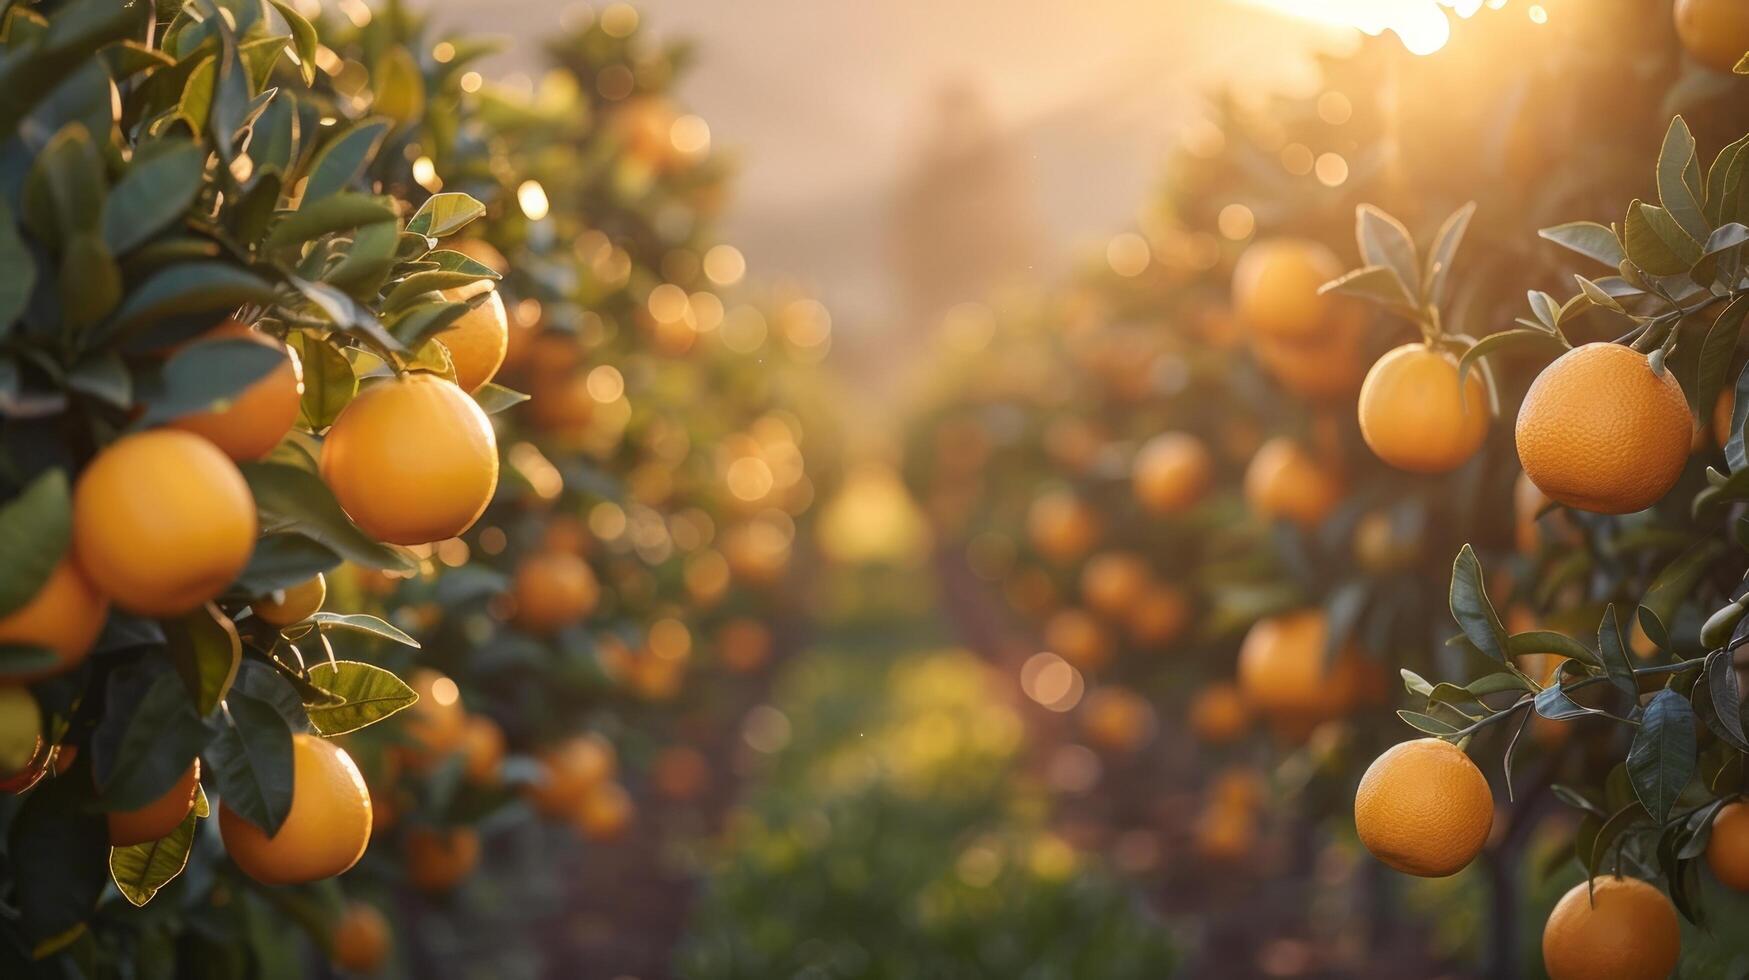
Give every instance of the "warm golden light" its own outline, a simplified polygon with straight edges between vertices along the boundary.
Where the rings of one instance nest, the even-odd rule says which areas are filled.
[[[1445,46],[1452,33],[1447,11],[1466,19],[1483,5],[1483,0],[1247,0],[1253,5],[1265,7],[1307,20],[1336,26],[1351,27],[1375,36],[1387,30],[1397,34],[1406,49],[1417,55],[1431,54]]]
[[[550,208],[549,200],[542,185],[533,178],[525,181],[518,187],[517,194],[518,202],[526,217],[532,221],[539,221],[546,217]]]

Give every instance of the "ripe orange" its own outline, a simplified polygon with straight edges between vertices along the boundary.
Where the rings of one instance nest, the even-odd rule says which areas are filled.
[[[1250,709],[1237,687],[1229,683],[1215,683],[1200,689],[1189,706],[1189,724],[1193,733],[1204,742],[1219,744],[1231,742],[1243,736],[1251,725]]]
[[[1196,853],[1205,860],[1220,863],[1236,862],[1247,858],[1255,851],[1258,829],[1256,816],[1250,807],[1222,802],[1216,802],[1204,808],[1194,827],[1194,842]]]
[[[1151,585],[1152,571],[1147,562],[1133,554],[1118,552],[1106,552],[1095,556],[1083,567],[1080,577],[1081,594],[1086,605],[1094,611],[1110,618],[1125,615]]]
[[[1711,422],[1713,436],[1717,446],[1721,450],[1725,448],[1731,438],[1735,399],[1734,389],[1729,385],[1720,391],[1714,405]]]
[[[1333,719],[1348,711],[1362,696],[1367,672],[1364,658],[1351,644],[1330,657],[1326,654],[1326,615],[1319,609],[1303,609],[1260,620],[1251,627],[1242,643],[1237,664],[1238,684],[1248,704],[1288,721],[1312,723]]]
[[[529,556],[522,561],[515,575],[513,593],[516,602],[515,622],[524,629],[537,634],[550,634],[581,621],[595,609],[600,596],[599,584],[589,565],[573,552],[545,552]]]
[[[1212,481],[1213,461],[1205,446],[1195,437],[1186,433],[1170,432],[1153,437],[1139,449],[1132,464],[1132,487],[1135,498],[1142,507],[1156,514],[1175,514],[1188,509],[1202,499]]]
[[[1314,527],[1326,518],[1341,502],[1346,492],[1344,481],[1334,467],[1319,461],[1297,443],[1286,437],[1276,437],[1265,443],[1251,460],[1244,477],[1244,496],[1254,512],[1267,519],[1285,519],[1306,528]]]
[[[374,905],[353,900],[347,904],[331,935],[332,958],[336,966],[352,973],[373,974],[379,971],[387,961],[392,941],[390,926],[380,911]]]
[[[404,731],[411,743],[408,760],[416,768],[429,768],[462,749],[466,738],[467,715],[454,681],[432,668],[422,667],[413,671],[407,680],[419,699],[402,714]]]
[[[1394,745],[1371,763],[1359,784],[1355,804],[1356,827],[1361,841],[1374,856],[1397,871],[1424,877],[1447,877],[1468,865],[1485,845],[1493,824],[1493,799],[1486,779],[1466,753],[1451,743],[1435,738],[1422,738]]]
[[[203,437],[177,430],[155,430],[124,436],[100,452],[79,477],[73,498],[74,550],[80,569],[94,586],[131,612],[160,617],[184,614],[218,595],[242,570],[252,553],[257,531],[256,509],[249,487],[231,459]]]
[[[710,777],[709,762],[703,754],[689,746],[677,745],[665,748],[657,757],[652,767],[652,783],[664,797],[677,802],[687,802],[697,799],[708,786]]]
[[[616,755],[612,745],[600,735],[588,734],[571,738],[540,756],[544,779],[530,787],[529,794],[534,805],[542,814],[555,818],[567,817],[575,812],[589,792],[599,785],[612,779],[617,771]]]
[[[1154,709],[1144,698],[1125,688],[1111,686],[1100,688],[1089,693],[1080,706],[1081,721],[1089,742],[1100,748],[1115,752],[1132,752],[1153,735],[1156,725]]]
[[[480,855],[480,843],[477,832],[470,827],[437,828],[422,826],[408,829],[404,842],[405,856],[409,879],[415,887],[428,893],[440,893],[452,890],[476,868]]]
[[[575,436],[586,430],[594,417],[597,404],[588,387],[587,376],[583,373],[555,375],[537,374],[530,390],[531,398],[527,405],[530,417],[537,427],[560,435]]]
[[[324,576],[319,573],[310,579],[280,591],[281,598],[276,601],[269,595],[250,603],[255,615],[268,624],[281,627],[301,622],[320,611],[326,598],[326,582]]]
[[[1545,926],[1542,944],[1545,967],[1551,980],[1664,980],[1675,970],[1680,956],[1681,930],[1674,906],[1662,892],[1647,882],[1635,878],[1610,877],[1576,885],[1555,905]]]
[[[1279,385],[1292,394],[1314,401],[1325,401],[1352,396],[1361,385],[1368,366],[1364,355],[1370,319],[1365,308],[1343,301],[1332,309],[1327,322],[1318,332],[1301,337],[1279,337],[1253,334],[1250,339],[1251,352],[1258,362]]]
[[[1248,246],[1235,265],[1232,277],[1233,308],[1238,316],[1254,333],[1266,337],[1302,338],[1315,332],[1323,325],[1334,298],[1317,292],[1323,284],[1343,274],[1342,262],[1328,247],[1307,239],[1281,237],[1259,240]]]
[[[271,837],[221,803],[219,827],[226,850],[241,870],[262,884],[277,885],[302,883],[340,874],[355,865],[369,844],[372,821],[371,801],[362,776],[350,756],[335,744],[308,733],[293,734],[293,803],[279,831]]]
[[[365,387],[341,412],[323,443],[319,470],[345,511],[365,532],[382,541],[405,545],[422,544],[454,537],[472,525],[490,501],[497,484],[499,463],[494,430],[478,404],[457,386],[433,374],[415,373]]]
[[[1749,806],[1737,799],[1720,808],[1714,818],[1706,852],[1708,866],[1721,883],[1739,891],[1749,891]]]
[[[23,606],[0,618],[0,645],[14,644],[44,647],[56,653],[56,665],[40,671],[14,676],[12,680],[23,683],[69,670],[83,662],[104,626],[109,600],[97,592],[69,556],[64,556],[53,568],[41,588]]]
[[[238,338],[245,339],[280,350],[285,362],[248,387],[224,407],[180,417],[169,423],[170,427],[187,431],[206,438],[232,458],[239,461],[255,460],[264,456],[278,444],[297,421],[303,387],[301,363],[296,353],[276,339],[235,320],[228,320],[204,335],[203,340]]]
[[[719,660],[730,670],[739,673],[749,673],[758,669],[766,663],[770,657],[772,645],[771,631],[759,620],[746,617],[739,617],[725,622],[716,632],[716,646]]]
[[[1683,46],[1697,61],[1715,70],[1728,73],[1749,50],[1749,10],[1744,4],[1730,0],[1676,0],[1674,7],[1676,30]]]
[[[1193,611],[1190,599],[1178,588],[1168,585],[1156,585],[1144,591],[1127,612],[1127,624],[1131,638],[1140,645],[1155,648],[1164,648],[1177,638],[1191,622]]]
[[[490,718],[483,715],[469,715],[466,719],[463,738],[464,775],[469,780],[478,784],[494,784],[499,780],[500,768],[505,752],[505,739],[502,729]]]
[[[199,760],[195,759],[174,786],[152,802],[134,810],[108,812],[107,818],[111,846],[123,847],[158,840],[173,832],[192,810],[199,781]]]
[[[468,310],[450,326],[436,334],[436,340],[448,350],[456,375],[456,382],[464,391],[473,392],[492,380],[505,360],[508,342],[508,317],[503,301],[492,280],[480,280],[473,283],[440,291],[443,298],[451,302],[466,302],[481,294],[489,294],[487,301]]]
[[[635,806],[625,788],[617,782],[609,781],[597,785],[588,792],[574,815],[575,826],[586,839],[594,841],[610,841],[622,836],[635,814]]]
[[[1671,371],[1654,374],[1645,355],[1617,343],[1590,343],[1566,352],[1541,372],[1527,392],[1519,412],[1515,433],[1519,458],[1527,475],[1545,495],[1568,506],[1606,514],[1625,514],[1646,508],[1662,497],[1677,483],[1688,459],[1692,422],[1683,392]]]
[[[1047,491],[1033,501],[1028,513],[1028,533],[1033,546],[1046,557],[1058,562],[1068,562],[1080,557],[1093,547],[1101,531],[1100,522],[1089,506],[1067,490]]]
[[[1110,639],[1104,628],[1092,615],[1078,608],[1059,610],[1045,624],[1044,641],[1047,648],[1082,671],[1098,670],[1111,660],[1112,650]]]
[[[1397,347],[1380,358],[1369,371],[1360,392],[1358,410],[1360,429],[1367,444],[1384,462],[1403,470],[1420,473],[1443,473],[1459,467],[1479,450],[1488,433],[1489,417],[1487,390],[1479,372],[1471,372],[1460,389],[1456,357],[1418,342]]]
[[[1353,536],[1353,550],[1358,563],[1365,570],[1378,574],[1394,571],[1412,566],[1419,554],[1418,542],[1411,537],[1399,534],[1390,514],[1380,511],[1372,511],[1362,516],[1356,524]]]

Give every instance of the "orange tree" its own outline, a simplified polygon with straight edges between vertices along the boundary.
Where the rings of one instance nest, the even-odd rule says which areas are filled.
[[[1205,738],[1272,765],[1280,790],[1303,789],[1301,812],[1331,816],[1349,808],[1361,759],[1396,738],[1385,725],[1327,725],[1379,693],[1377,665],[1406,668],[1419,722],[1428,698],[1500,697],[1518,681],[1497,676],[1468,691],[1420,682],[1421,673],[1460,671],[1471,653],[1448,640],[1445,557],[1472,543],[1464,562],[1508,567],[1513,587],[1497,593],[1516,634],[1585,617],[1589,592],[1649,605],[1629,643],[1648,653],[1670,636],[1680,603],[1714,555],[1669,567],[1681,544],[1642,516],[1604,522],[1563,514],[1537,521],[1537,491],[1598,484],[1589,466],[1616,465],[1617,510],[1635,510],[1657,499],[1686,465],[1689,494],[1708,485],[1688,459],[1688,405],[1710,416],[1727,367],[1701,355],[1705,331],[1733,288],[1735,233],[1717,206],[1671,239],[1684,266],[1658,255],[1656,275],[1718,280],[1703,326],[1674,327],[1695,311],[1648,310],[1626,272],[1591,278],[1571,301],[1534,291],[1520,330],[1480,340],[1522,313],[1525,286],[1569,281],[1583,268],[1535,233],[1608,259],[1607,227],[1556,224],[1576,211],[1615,212],[1643,186],[1639,161],[1660,143],[1697,209],[1729,190],[1730,150],[1711,191],[1691,147],[1725,144],[1745,128],[1737,82],[1680,46],[1677,31],[1695,10],[1609,2],[1540,24],[1505,11],[1458,22],[1448,50],[1416,59],[1385,38],[1325,62],[1320,92],[1251,102],[1219,100],[1173,160],[1163,199],[1144,213],[1140,234],[1114,238],[1104,267],[1053,303],[997,329],[992,362],[1009,376],[953,381],[912,451],[912,480],[966,545],[969,563],[1040,624],[1042,645],[1100,682],[1148,689]],[[1615,337],[1621,304],[1656,321],[1635,336],[1682,380],[1623,388],[1620,354],[1606,386],[1586,380],[1544,384],[1544,408],[1512,447],[1492,416],[1511,418],[1556,327]],[[1519,748],[1537,761],[1487,860],[1496,895],[1495,967],[1510,969],[1523,848],[1549,808],[1550,786],[1579,753],[1558,721],[1543,721]],[[1223,807],[1206,757],[1186,775],[1209,788],[1188,844],[1252,854],[1258,842],[1245,807]],[[1493,812],[1463,769],[1436,794],[1455,839],[1479,848]],[[1626,398],[1657,421],[1565,456],[1573,418]],[[1164,578],[1195,610],[1177,642],[1140,640],[1133,627]],[[1109,721],[1140,714],[1089,694],[1079,706],[1089,740],[1145,742],[1149,726]],[[1636,204],[1621,234],[1664,242],[1667,211]],[[1256,712],[1287,737],[1285,754],[1240,739]],[[1734,351],[1735,332],[1723,319],[1714,350]],[[1462,866],[1454,855],[1427,855],[1426,868]],[[1699,301],[1695,285],[1671,293],[1687,308]],[[1360,268],[1337,251],[1353,235]],[[1578,144],[1592,147],[1584,167],[1570,165]],[[1620,82],[1622,64],[1634,65],[1635,85]]]
[[[668,119],[667,144],[580,102],[550,114],[534,99],[481,93],[462,67],[485,47],[463,38],[431,43],[392,5],[372,29],[305,20],[293,7],[250,0],[162,9],[73,2],[6,10],[6,287],[0,358],[6,564],[0,610],[6,737],[4,960],[21,972],[65,967],[252,970],[254,960],[299,956],[297,932],[308,931],[347,969],[368,969],[390,955],[390,931],[371,903],[399,883],[442,894],[466,878],[480,855],[476,826],[522,795],[594,838],[623,833],[632,811],[609,741],[578,723],[594,707],[675,696],[698,629],[714,631],[730,670],[757,670],[772,648],[758,586],[774,589],[811,492],[788,375],[753,368],[766,319],[752,306],[727,312],[707,283],[739,280],[739,253],[706,250],[702,224],[721,188],[713,167],[647,159],[664,145],[698,156],[698,120]],[[646,89],[666,84],[668,54],[650,52],[621,9],[571,40],[595,69]],[[786,297],[772,318],[771,345],[806,352],[823,343],[818,305]],[[683,800],[713,776],[698,752],[657,755],[647,734],[654,787]],[[390,858],[377,847],[349,901],[334,887],[270,889],[340,874],[408,809]],[[491,381],[503,361],[543,399],[489,421],[524,397]],[[424,637],[429,665],[400,678],[382,666],[412,667],[382,644],[415,645]],[[545,164],[508,151],[555,132]],[[209,789],[220,798],[219,834],[201,831]],[[350,734],[411,705],[402,723]],[[656,723],[632,713],[612,735]],[[700,340],[688,358],[675,327]]]

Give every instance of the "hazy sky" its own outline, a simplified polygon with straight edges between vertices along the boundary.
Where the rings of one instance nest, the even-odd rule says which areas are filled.
[[[747,253],[752,276],[797,278],[833,307],[840,325],[881,320],[892,312],[885,262],[886,213],[895,178],[913,157],[935,93],[950,82],[968,83],[983,93],[998,124],[1019,139],[1052,265],[1075,246],[1103,239],[1129,222],[1159,175],[1162,150],[1213,81],[1305,85],[1311,27],[1226,0],[880,0],[645,0],[637,5],[657,36],[686,36],[698,42],[697,62],[680,90],[681,101],[710,121],[715,149],[733,155],[739,171],[725,233]],[[503,72],[538,68],[530,41],[553,29],[563,5],[544,0],[426,0],[444,24],[509,35],[518,43],[494,65]]]

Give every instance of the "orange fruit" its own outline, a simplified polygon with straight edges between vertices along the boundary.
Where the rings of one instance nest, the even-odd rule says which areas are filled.
[[[1256,334],[1266,337],[1302,338],[1317,331],[1325,322],[1334,298],[1317,292],[1323,284],[1340,276],[1344,270],[1341,260],[1326,245],[1302,238],[1280,237],[1258,240],[1245,249],[1236,264],[1232,276],[1233,309],[1239,318]]]
[[[1249,807],[1230,804],[1217,803],[1204,809],[1197,820],[1194,829],[1194,845],[1197,854],[1205,860],[1221,863],[1240,861],[1255,851],[1258,829],[1256,816]]]
[[[456,376],[456,384],[467,392],[474,392],[493,379],[506,358],[509,326],[506,308],[493,280],[479,280],[474,283],[442,290],[441,295],[449,302],[466,302],[481,294],[489,294],[487,300],[471,308],[449,326],[434,336],[448,351]]]
[[[475,401],[455,385],[433,374],[415,373],[367,386],[343,409],[324,440],[319,470],[348,516],[364,531],[379,540],[402,545],[424,544],[457,536],[473,524],[489,503],[497,484],[499,464],[495,435],[489,420]]]
[[[1100,522],[1089,506],[1068,490],[1056,490],[1044,493],[1031,503],[1027,520],[1029,538],[1040,553],[1055,561],[1066,562],[1078,558],[1093,547],[1101,531]]]
[[[1253,625],[1242,642],[1237,664],[1238,684],[1248,704],[1291,721],[1319,722],[1343,715],[1361,697],[1366,671],[1364,659],[1351,643],[1331,658],[1326,651],[1327,620],[1319,609],[1303,609],[1260,620]]]
[[[1141,446],[1133,461],[1131,475],[1133,495],[1143,508],[1156,514],[1175,514],[1188,509],[1200,501],[1209,488],[1213,475],[1213,459],[1200,440],[1190,434],[1170,432],[1155,436]]]
[[[1243,487],[1245,499],[1255,513],[1264,518],[1288,520],[1305,528],[1316,527],[1341,503],[1346,491],[1342,477],[1332,466],[1322,463],[1296,442],[1286,437],[1276,437],[1265,443],[1253,457],[1246,471]]]
[[[480,843],[477,832],[469,827],[437,828],[422,826],[408,829],[404,842],[405,858],[409,880],[417,888],[428,893],[440,893],[452,890],[476,868],[480,855]]]
[[[269,595],[251,602],[251,607],[257,617],[271,625],[282,627],[302,622],[321,610],[326,597],[326,579],[319,573],[311,578],[282,590],[278,601]]]
[[[1062,610],[1052,615],[1045,625],[1044,638],[1046,647],[1080,670],[1096,670],[1106,665],[1113,655],[1110,639],[1104,628],[1093,616],[1083,610],[1072,608]]]
[[[597,785],[586,794],[574,816],[575,826],[585,838],[594,841],[607,841],[619,838],[629,825],[635,813],[635,807],[630,796],[620,783],[609,781]]]
[[[346,971],[364,974],[373,974],[379,971],[387,961],[392,941],[390,926],[376,906],[353,900],[347,904],[331,935],[332,958],[335,965]]]
[[[206,438],[235,461],[258,460],[276,447],[297,421],[303,387],[301,363],[296,354],[276,339],[235,320],[228,320],[203,336],[201,340],[246,339],[278,350],[284,355],[284,362],[245,389],[223,407],[182,416],[169,423],[169,427],[190,432]]]
[[[15,644],[47,648],[56,654],[56,665],[39,671],[13,676],[12,681],[24,683],[69,670],[83,662],[102,630],[107,616],[108,600],[96,590],[69,556],[64,556],[51,570],[45,582],[25,604],[0,618],[0,645]]]
[[[1650,883],[1634,878],[1610,877],[1577,884],[1558,901],[1545,926],[1542,943],[1545,968],[1551,980],[1664,980],[1675,970],[1680,956],[1681,931],[1675,908],[1666,896]]]
[[[1515,433],[1519,458],[1528,477],[1547,497],[1572,507],[1604,514],[1625,514],[1644,509],[1662,498],[1679,480],[1689,455],[1691,419],[1683,391],[1671,372],[1653,373],[1645,355],[1617,343],[1590,343],[1568,351],[1543,370],[1531,385],[1520,407]]]
[[[188,612],[220,594],[249,561],[257,533],[256,508],[249,488],[233,461],[204,437],[178,430],[160,429],[125,436],[98,453],[77,480],[73,505],[74,549],[80,569],[100,593],[107,594],[128,611],[164,618]]]
[[[1487,435],[1490,418],[1486,387],[1479,372],[1472,371],[1460,387],[1455,356],[1416,342],[1395,348],[1379,359],[1368,372],[1359,396],[1358,417],[1363,439],[1379,458],[1396,468],[1419,473],[1443,473],[1459,467],[1479,450]]]
[[[136,809],[123,811],[112,811],[107,814],[109,837],[112,846],[122,847],[159,840],[174,831],[192,810],[199,781],[199,760],[195,759],[172,787],[154,801]]]
[[[541,543],[543,550],[570,553],[585,557],[589,554],[592,538],[583,520],[574,514],[560,513],[551,517],[542,530]]]
[[[709,762],[701,752],[688,746],[665,747],[658,755],[652,767],[652,783],[664,797],[677,802],[687,802],[697,799],[708,786],[710,777]]]
[[[1323,401],[1352,396],[1361,385],[1368,366],[1364,353],[1370,320],[1364,308],[1345,302],[1334,307],[1327,323],[1317,332],[1303,337],[1279,337],[1253,334],[1250,340],[1251,352],[1261,366],[1285,390],[1304,399]]]
[[[618,769],[614,747],[600,735],[588,734],[571,738],[540,756],[544,779],[530,787],[529,793],[535,808],[548,817],[558,818],[570,816],[582,803],[587,794],[597,786],[612,779]]]
[[[1400,535],[1390,514],[1380,511],[1371,511],[1362,516],[1356,523],[1352,544],[1357,561],[1363,569],[1378,575],[1412,566],[1420,553],[1415,539]]]
[[[433,668],[423,667],[415,669],[408,678],[408,683],[419,697],[403,714],[403,730],[411,743],[410,760],[417,767],[429,767],[462,750],[467,737],[467,715],[454,681]]]
[[[1087,606],[1100,614],[1112,617],[1122,616],[1134,605],[1151,585],[1152,571],[1147,562],[1132,553],[1106,552],[1094,557],[1083,567],[1080,578],[1081,594]]]
[[[737,617],[722,624],[716,632],[716,646],[719,660],[730,670],[739,673],[748,673],[758,669],[770,659],[772,645],[771,631],[759,620],[746,617]]]
[[[462,748],[464,763],[464,775],[471,781],[481,784],[494,784],[499,780],[501,766],[506,750],[504,732],[491,718],[481,715],[470,715],[466,718]]]
[[[1398,871],[1424,877],[1446,877],[1469,865],[1485,844],[1493,824],[1493,798],[1486,778],[1463,750],[1439,738],[1423,738],[1397,744],[1375,759],[1360,780],[1355,803],[1355,821],[1360,840],[1375,857]]]
[[[531,387],[531,399],[526,403],[531,420],[539,428],[559,434],[576,435],[587,429],[595,414],[597,402],[589,390],[586,373],[550,376],[537,375]]]
[[[600,597],[600,588],[595,575],[588,564],[573,552],[543,552],[526,557],[519,565],[514,579],[513,594],[516,601],[515,621],[519,627],[534,633],[550,634],[581,621],[594,610]]]
[[[291,808],[277,833],[271,836],[221,803],[219,824],[224,846],[237,866],[255,880],[268,885],[296,884],[339,875],[357,863],[369,843],[372,821],[371,801],[362,776],[350,756],[336,744],[306,733],[293,734],[293,799]]]
[[[1231,742],[1243,736],[1251,725],[1250,709],[1237,687],[1229,683],[1214,683],[1199,690],[1189,706],[1189,724],[1193,733],[1204,742],[1219,744]]]
[[[1080,705],[1081,722],[1089,742],[1101,748],[1115,752],[1130,752],[1138,748],[1154,733],[1156,722],[1154,709],[1144,698],[1125,688],[1112,686],[1100,688],[1089,693]]]
[[[1706,851],[1706,859],[1709,867],[1721,883],[1739,891],[1749,891],[1749,806],[1737,799],[1722,807],[1714,817]]]
[[[1243,767],[1231,767],[1218,774],[1210,784],[1207,796],[1218,805],[1246,809],[1255,809],[1263,803],[1267,788],[1265,779],[1255,770]]]
[[[1673,10],[1677,33],[1683,46],[1695,60],[1717,71],[1729,73],[1749,50],[1749,8],[1733,0],[1676,0]]]
[[[1193,610],[1189,598],[1178,588],[1168,585],[1156,585],[1144,591],[1127,611],[1126,620],[1131,638],[1140,645],[1156,648],[1162,648],[1174,641],[1191,622]]]

